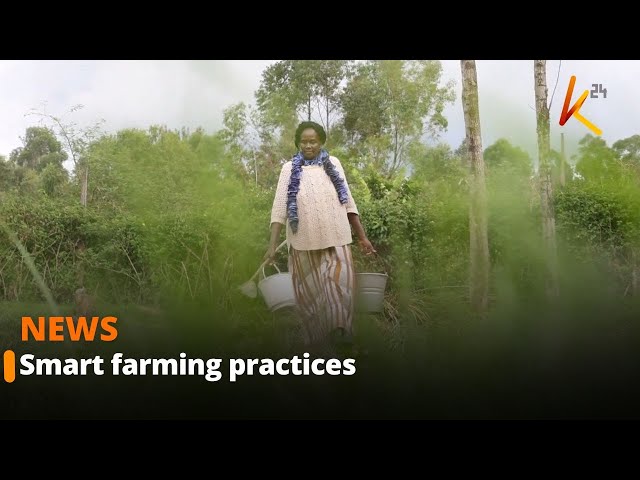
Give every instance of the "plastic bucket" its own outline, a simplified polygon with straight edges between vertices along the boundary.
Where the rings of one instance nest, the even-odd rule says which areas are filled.
[[[357,291],[356,300],[356,311],[366,313],[378,313],[383,311],[384,307],[384,296],[388,279],[388,275],[383,273],[357,273],[356,278]]]
[[[264,271],[264,266],[262,269],[263,279],[258,282],[258,288],[262,295],[269,310],[274,311],[286,307],[296,306],[296,303],[291,274],[288,272],[281,272],[274,263],[274,267],[278,270],[278,273],[267,277]]]

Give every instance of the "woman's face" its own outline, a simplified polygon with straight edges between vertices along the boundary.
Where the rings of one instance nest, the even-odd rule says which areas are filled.
[[[304,158],[309,160],[315,158],[320,152],[322,145],[319,136],[314,129],[308,128],[303,131],[301,135],[299,147],[303,154]]]

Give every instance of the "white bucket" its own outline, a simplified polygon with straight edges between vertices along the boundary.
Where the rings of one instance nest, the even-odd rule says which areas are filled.
[[[263,266],[262,270],[263,279],[258,282],[258,287],[269,309],[273,311],[286,307],[295,306],[296,303],[291,274],[288,272],[281,272],[275,264],[274,265],[279,273],[266,277]]]
[[[377,273],[358,273],[356,276],[357,294],[356,299],[356,311],[364,313],[378,313],[383,311],[384,307],[384,297],[388,276],[387,274]]]

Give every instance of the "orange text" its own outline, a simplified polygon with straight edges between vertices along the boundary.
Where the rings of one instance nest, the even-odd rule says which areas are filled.
[[[50,317],[38,316],[37,326],[32,317],[27,316],[23,316],[21,333],[22,341],[28,341],[31,335],[35,341],[51,341],[53,342],[64,341],[66,336],[73,341],[94,341],[99,326],[102,332],[98,337],[103,341],[111,341],[115,340],[118,334],[114,324],[118,321],[116,317],[109,316],[101,318],[93,316],[89,322],[86,317],[54,316]]]

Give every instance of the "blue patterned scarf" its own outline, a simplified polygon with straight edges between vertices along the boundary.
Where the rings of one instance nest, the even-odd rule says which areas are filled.
[[[335,187],[339,200],[341,204],[346,204],[348,200],[347,189],[344,181],[341,177],[335,166],[330,160],[328,152],[323,148],[318,157],[310,161],[305,160],[302,152],[298,152],[292,159],[292,166],[291,175],[288,188],[287,209],[289,222],[291,229],[294,234],[297,232],[298,224],[297,195],[299,191],[303,165],[321,164]]]

